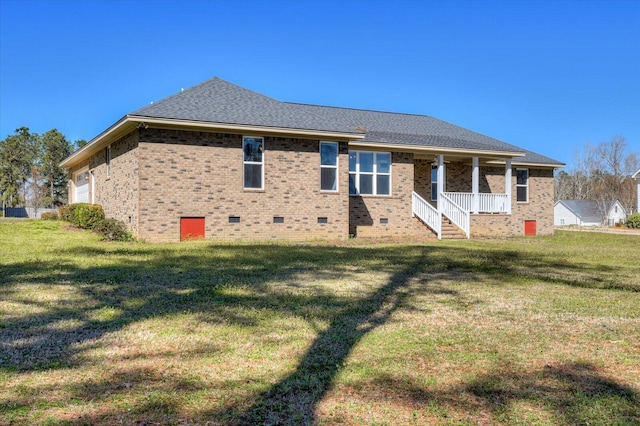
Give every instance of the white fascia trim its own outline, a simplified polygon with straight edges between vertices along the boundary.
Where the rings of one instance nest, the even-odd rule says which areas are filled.
[[[188,120],[168,119],[163,119],[139,116],[127,115],[114,124],[90,141],[87,145],[75,152],[60,163],[60,167],[67,168],[79,161],[83,160],[108,145],[115,135],[123,135],[132,130],[139,125],[154,125],[154,127],[198,129],[208,131],[216,131],[225,130],[243,134],[249,133],[259,135],[280,135],[285,134],[306,137],[338,139],[344,141],[365,138],[364,134],[334,132],[327,131],[256,126],[222,123],[213,123]]]
[[[417,146],[415,145],[393,144],[357,141],[348,142],[350,147],[359,148],[375,148],[408,152],[427,152],[437,154],[452,154],[470,156],[477,156],[481,155],[495,157],[505,157],[509,158],[516,157],[522,157],[526,154],[520,152],[494,151],[482,150],[477,150],[454,148],[432,146],[428,147]]]
[[[561,168],[566,166],[566,164],[539,163],[521,162],[514,160],[512,162],[512,166],[536,168]],[[487,164],[505,165],[503,161],[494,160],[496,161],[488,161]]]
[[[177,119],[164,119],[129,115],[128,118],[134,121],[146,124],[162,125],[173,127],[185,127],[203,129],[212,131],[221,130],[229,130],[240,133],[246,132],[250,132],[258,134],[286,134],[319,137],[344,139],[346,140],[361,139],[366,136],[361,133],[352,133],[316,130],[261,126],[223,123],[207,122]]]
[[[87,158],[96,152],[108,145],[110,143],[104,143],[105,141],[109,142],[110,138],[115,134],[121,133],[125,133],[135,127],[131,121],[125,116],[101,133],[80,149],[74,152],[60,163],[60,167],[65,168],[69,168],[74,164]]]

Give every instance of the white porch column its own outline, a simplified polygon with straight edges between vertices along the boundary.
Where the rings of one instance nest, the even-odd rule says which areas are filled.
[[[445,175],[445,171],[444,156],[442,155],[438,155],[438,160],[437,181],[437,185],[438,197],[439,197],[441,193],[445,191],[445,181],[444,183]]]
[[[511,159],[507,159],[505,166],[505,191],[507,198],[507,213],[511,215],[512,209],[512,168]]]
[[[479,207],[479,157],[473,157],[472,160],[473,164],[472,179],[473,206],[473,213],[478,213]]]

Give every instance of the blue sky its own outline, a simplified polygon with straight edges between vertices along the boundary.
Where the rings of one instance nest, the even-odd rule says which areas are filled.
[[[215,76],[279,100],[430,115],[570,164],[575,153],[585,142],[596,143],[624,135],[631,149],[640,152],[640,1],[256,1],[62,1],[0,0],[0,139],[22,125],[40,133],[56,127],[70,139],[90,139],[129,112]]]

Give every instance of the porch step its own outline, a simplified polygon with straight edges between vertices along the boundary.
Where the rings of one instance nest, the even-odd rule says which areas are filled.
[[[465,233],[448,219],[444,217],[442,219],[442,229],[441,227],[442,235],[442,239],[466,239]],[[430,232],[433,232],[435,235],[435,231],[432,229],[425,223],[416,216],[415,219]]]
[[[448,218],[442,217],[442,224],[441,233],[442,239],[466,239],[466,235],[459,227],[452,223]]]

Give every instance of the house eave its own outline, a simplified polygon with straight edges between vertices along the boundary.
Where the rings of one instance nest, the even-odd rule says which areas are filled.
[[[523,157],[525,154],[521,152],[517,152],[486,150],[479,150],[456,148],[433,146],[424,146],[405,144],[396,144],[360,141],[350,141],[348,146],[355,148],[384,149],[398,151],[419,153],[442,154],[446,154],[460,156],[481,156],[497,158],[504,158]]]
[[[272,127],[198,121],[174,119],[165,119],[141,116],[127,115],[101,133],[82,148],[72,154],[60,163],[61,168],[69,168],[86,159],[107,146],[114,140],[130,132],[139,126],[152,126],[156,128],[178,129],[208,131],[223,131],[235,133],[255,134],[269,136],[288,136],[349,141],[356,139],[361,139],[366,136],[361,133],[338,132],[317,130]]]
[[[228,123],[208,122],[178,119],[168,119],[140,116],[129,115],[128,118],[142,124],[160,126],[167,128],[187,128],[190,130],[198,130],[215,131],[224,130],[236,133],[243,133],[247,132],[266,135],[289,135],[296,136],[338,139],[345,140],[361,139],[366,136],[361,133],[341,132],[310,129],[302,129],[251,125]]]
[[[73,153],[59,164],[61,168],[69,168],[82,161],[109,145],[110,142],[118,137],[123,136],[133,130],[138,125],[134,122],[129,120],[127,116],[125,116],[112,125],[93,139],[83,147]]]
[[[563,163],[559,164],[555,163],[545,163],[525,162],[514,159],[512,162],[512,166],[528,167],[535,168],[561,168],[567,165]],[[505,163],[501,161],[492,161],[488,163],[499,165],[503,165]]]

